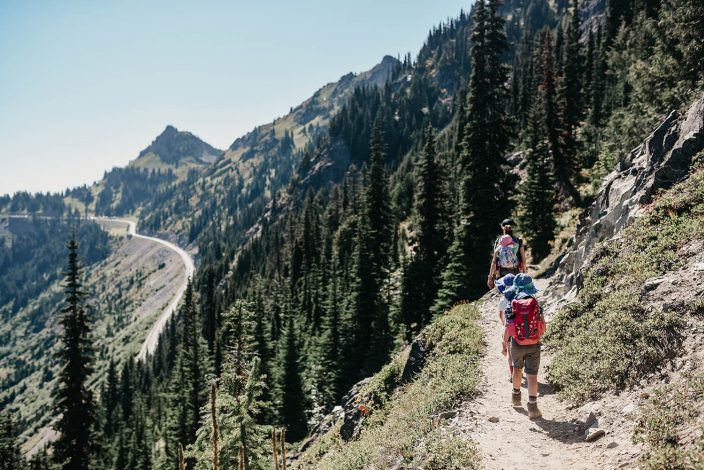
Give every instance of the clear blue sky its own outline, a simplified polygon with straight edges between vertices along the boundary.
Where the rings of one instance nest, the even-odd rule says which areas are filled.
[[[282,115],[327,82],[334,81],[347,72],[368,70],[386,54],[417,53],[431,27],[469,7],[471,0],[344,0],[194,1],[108,0],[64,1],[0,0],[0,195],[20,190],[53,191],[94,181],[107,169],[128,163],[169,124],[192,132],[216,147],[226,149],[235,139],[255,126]]]

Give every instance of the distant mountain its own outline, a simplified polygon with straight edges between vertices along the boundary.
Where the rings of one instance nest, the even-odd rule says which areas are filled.
[[[138,158],[131,162],[130,166],[145,168],[161,168],[165,165],[177,167],[185,163],[209,164],[214,162],[223,155],[223,151],[215,148],[189,132],[180,131],[171,125],[167,125],[163,132],[146,148],[140,152]]]

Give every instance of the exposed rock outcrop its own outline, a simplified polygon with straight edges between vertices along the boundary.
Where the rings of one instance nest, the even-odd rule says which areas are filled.
[[[668,188],[688,175],[694,156],[704,148],[704,96],[701,96],[681,118],[677,112],[672,112],[646,140],[617,165],[604,181],[594,202],[581,218],[569,252],[561,260],[557,276],[552,283],[564,283],[564,291],[568,300],[573,297],[582,280],[582,269],[587,264],[593,247],[600,242],[616,235],[622,227],[642,213],[644,207],[658,190]]]

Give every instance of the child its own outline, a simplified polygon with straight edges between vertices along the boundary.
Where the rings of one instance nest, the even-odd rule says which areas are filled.
[[[509,337],[507,327],[506,310],[511,308],[511,301],[515,295],[514,280],[514,274],[508,274],[496,281],[496,286],[499,292],[503,294],[499,303],[499,318],[503,326],[502,341],[502,354],[508,357],[509,371],[509,380],[513,381],[513,363],[508,351],[508,341]]]

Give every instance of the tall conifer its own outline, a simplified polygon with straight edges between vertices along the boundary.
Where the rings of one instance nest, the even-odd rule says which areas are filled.
[[[528,155],[527,179],[522,187],[521,207],[521,227],[529,245],[534,259],[539,260],[545,257],[550,251],[550,243],[554,238],[556,223],[555,216],[556,194],[549,149],[548,141],[548,133],[545,109],[546,105],[545,88],[544,83],[553,80],[553,73],[551,35],[546,29],[544,33],[543,56],[543,76],[530,117],[530,148]]]
[[[17,433],[11,415],[5,411],[0,414],[0,470],[21,470],[25,468],[25,462],[20,449],[17,439]]]
[[[486,274],[490,260],[498,221],[511,213],[508,202],[511,188],[511,180],[506,171],[504,157],[508,150],[512,131],[507,111],[510,97],[507,85],[507,68],[502,61],[508,48],[503,19],[497,14],[500,2],[496,0],[480,0],[475,3],[472,36],[472,73],[470,78],[467,109],[468,113],[460,162],[461,188],[459,217],[448,257],[448,265],[443,274],[442,286],[434,309],[436,313],[458,300],[476,298],[485,291]]]
[[[404,271],[401,305],[401,317],[407,328],[407,333],[412,333],[411,325],[415,325],[415,332],[430,320],[430,309],[437,295],[441,265],[447,246],[444,237],[444,228],[445,224],[443,182],[440,166],[437,161],[435,141],[435,132],[429,125],[424,132],[424,146],[417,163],[415,174],[415,194],[413,214],[415,235],[412,241],[415,254]]]
[[[59,320],[62,330],[60,336],[61,343],[56,358],[62,366],[59,378],[59,385],[54,401],[54,409],[59,418],[55,426],[59,436],[54,445],[54,459],[61,468],[67,470],[86,470],[90,468],[95,446],[93,429],[95,421],[95,414],[93,393],[88,389],[88,378],[92,372],[93,352],[90,336],[90,326],[88,317],[83,304],[85,296],[81,279],[82,268],[78,258],[78,245],[74,235],[67,245],[68,251],[68,263],[65,273],[65,306],[62,310]]]

